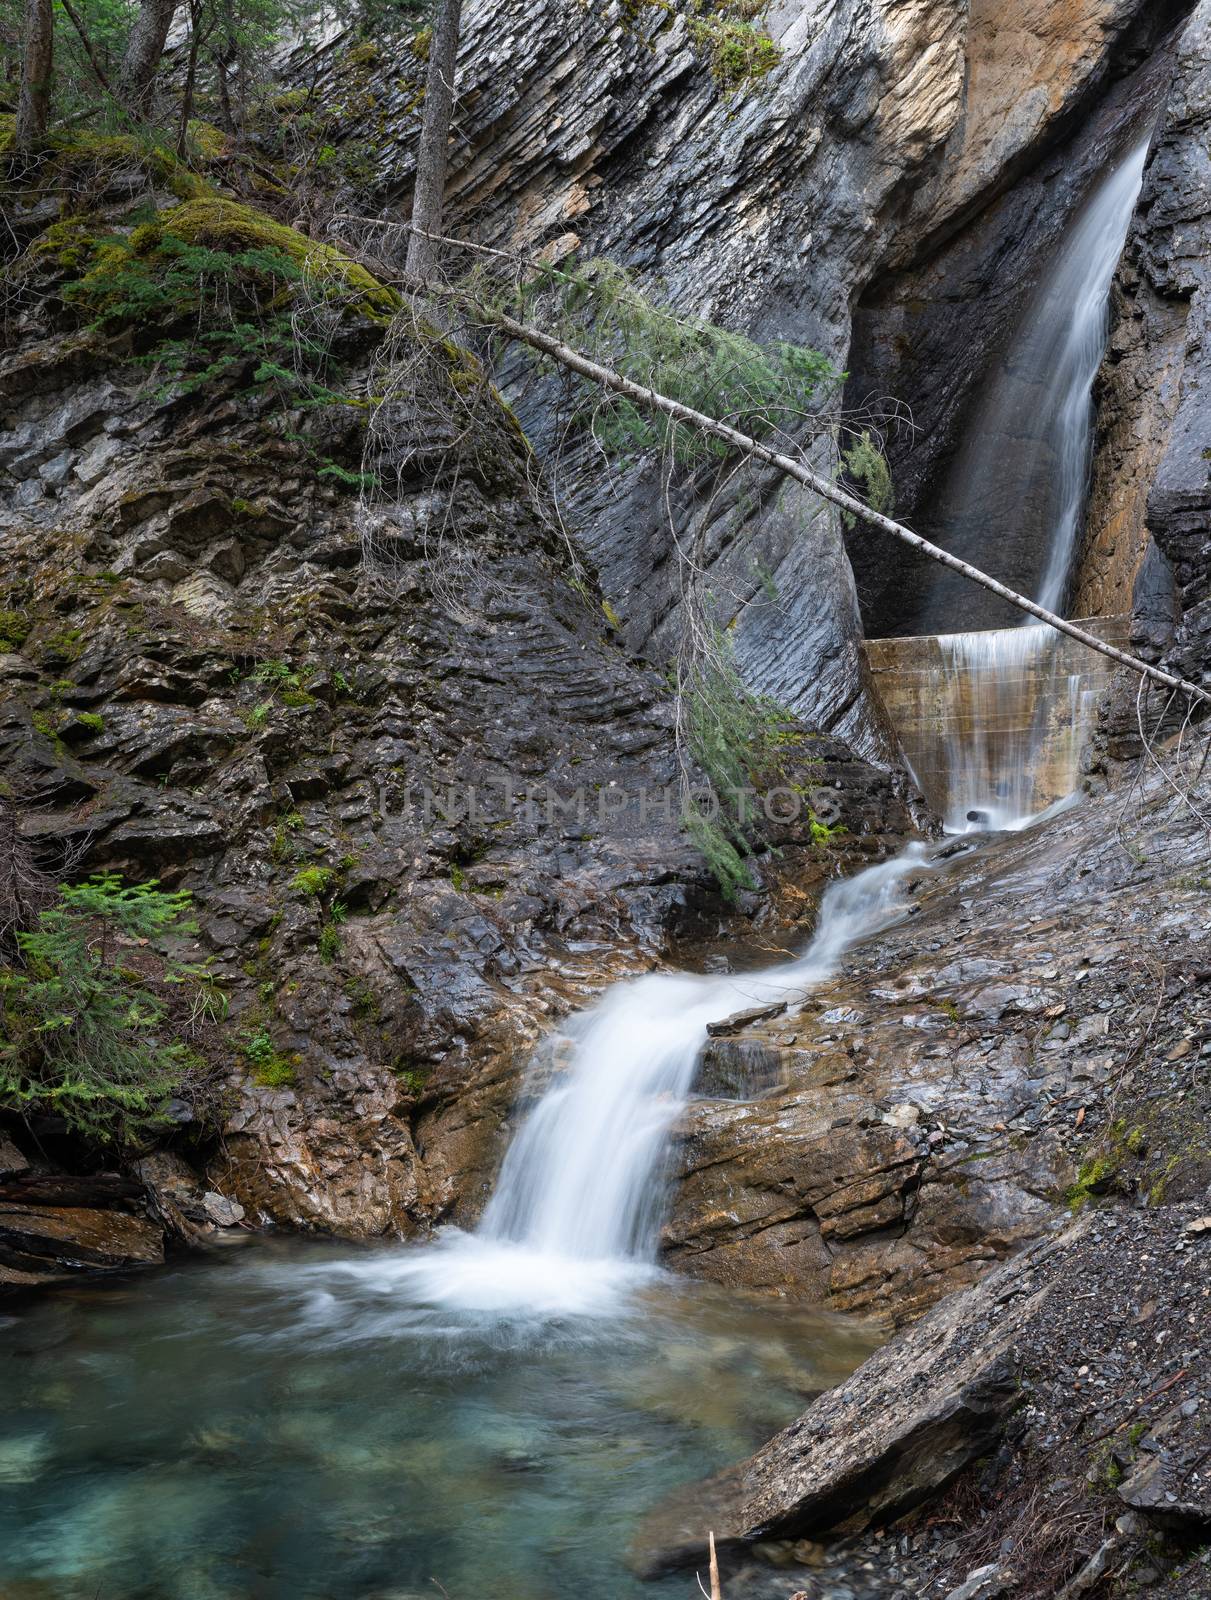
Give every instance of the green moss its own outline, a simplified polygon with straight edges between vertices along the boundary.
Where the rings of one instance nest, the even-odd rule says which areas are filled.
[[[102,715],[91,712],[80,712],[75,714],[75,721],[77,725],[95,733],[103,732],[105,728],[105,721]]]
[[[278,1051],[267,1028],[260,1026],[245,1034],[241,1047],[241,1054],[255,1082],[265,1088],[282,1088],[294,1083],[297,1058],[292,1059],[285,1056]]]
[[[758,82],[781,62],[781,51],[771,38],[761,33],[748,22],[724,16],[702,17],[691,19],[688,26],[691,40],[708,55],[712,77],[721,88],[730,91]]]
[[[289,708],[301,708],[315,705],[315,698],[303,689],[285,689],[279,696],[280,703]]]
[[[162,214],[156,226],[185,242],[226,250],[272,249],[280,251],[318,281],[346,288],[359,296],[359,308],[380,319],[393,313],[401,303],[399,295],[379,283],[368,271],[335,248],[309,239],[289,226],[277,222],[240,203],[209,194]],[[144,247],[151,236],[145,234]]]
[[[455,864],[451,866],[450,880],[454,888],[459,892],[465,892],[467,888],[467,875],[461,866]]]
[[[398,1080],[411,1095],[419,1097],[423,1092],[427,1083],[429,1072],[429,1068],[399,1063],[394,1069]]]
[[[280,115],[290,115],[306,108],[312,97],[306,88],[294,88],[271,95],[267,103],[269,110]]]
[[[302,828],[305,820],[299,812],[292,812],[281,818],[276,827],[270,849],[271,860],[281,862],[297,852],[297,846],[291,843],[290,835]]]
[[[0,653],[11,653],[20,649],[28,636],[31,625],[25,615],[18,611],[10,609],[0,609]]]
[[[334,874],[332,869],[324,866],[317,866],[302,869],[290,880],[290,888],[305,895],[318,896],[322,894],[332,881]]]
[[[186,200],[214,193],[212,186],[182,163],[170,148],[147,140],[135,134],[98,134],[94,131],[72,130],[49,138],[52,159],[39,175],[38,184],[52,192],[72,194],[86,190],[91,177],[106,170],[141,167],[151,183],[168,190],[179,199]]]
[[[214,160],[223,156],[227,149],[227,137],[218,127],[200,120],[191,120],[188,125],[187,133],[190,144],[204,160]]]
[[[292,1086],[295,1081],[295,1070],[293,1065],[283,1057],[276,1057],[272,1060],[253,1068],[253,1079],[259,1086],[274,1089]]]
[[[33,260],[52,258],[61,271],[75,273],[85,267],[97,245],[97,224],[92,217],[77,214],[51,225],[30,247],[30,255]]]
[[[419,61],[428,63],[432,40],[432,28],[427,26],[418,30],[411,39],[409,48],[414,57]]]
[[[249,732],[255,732],[264,727],[267,722],[272,705],[270,701],[260,702],[256,707],[240,709],[237,713]]]
[[[321,929],[318,948],[321,959],[327,964],[333,963],[341,954],[341,939],[339,928],[331,922],[327,922]]]
[[[70,665],[79,659],[85,647],[80,628],[69,628],[49,637],[43,644],[41,658],[44,664],[51,667]]]
[[[1066,1201],[1074,1214],[1080,1211],[1092,1197],[1097,1188],[1113,1175],[1115,1167],[1110,1157],[1103,1152],[1088,1158],[1079,1169],[1076,1181],[1067,1192]]]
[[[352,1005],[354,1016],[360,1020],[378,1020],[381,1015],[381,1003],[373,991],[364,980],[356,977],[348,980],[344,986]]]

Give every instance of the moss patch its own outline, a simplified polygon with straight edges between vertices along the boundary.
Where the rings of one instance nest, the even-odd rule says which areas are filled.
[[[142,236],[139,247],[144,248],[167,232],[187,243],[206,245],[231,252],[258,249],[276,249],[321,282],[350,289],[358,298],[358,307],[379,318],[394,312],[401,303],[398,294],[380,284],[367,270],[335,248],[306,238],[303,234],[235,201],[209,194],[162,214],[155,226],[158,231],[136,230]]]

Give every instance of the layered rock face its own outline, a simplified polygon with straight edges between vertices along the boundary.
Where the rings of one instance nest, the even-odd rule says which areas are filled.
[[[677,1270],[727,1285],[780,1291],[902,1324],[1055,1225],[1086,1167],[1085,1141],[1152,1092],[1139,1058],[1141,1036],[1182,1062],[1192,1049],[1178,1031],[1177,998],[1186,987],[1205,1007],[1206,897],[1196,865],[1205,846],[1197,822],[1156,782],[1137,814],[1112,797],[1053,821],[1045,834],[1010,835],[977,847],[956,841],[916,883],[910,919],[849,955],[846,974],[812,993],[801,1011],[749,1025],[708,1045],[699,1092],[677,1130],[675,1190],[663,1242]],[[1161,1192],[1198,1197],[1211,1172],[1201,1110],[1175,1107],[1176,1127],[1140,1134],[1136,1142],[1149,1158],[1137,1180],[1143,1193],[1166,1172],[1166,1149],[1177,1153]],[[1161,973],[1171,999],[1160,1042],[1146,1034],[1155,1003],[1139,986],[1148,970]],[[1126,1122],[1110,1137],[1104,1177],[1129,1160]],[[1119,843],[1111,817],[1129,840],[1144,829],[1150,858],[1146,870]]]
[[[771,75],[724,93],[674,11],[633,7],[624,17],[485,4],[468,6],[459,68],[463,89],[452,169],[453,229],[470,237],[570,261],[605,254],[660,286],[678,308],[765,336],[820,348],[840,370],[850,364],[851,306],[889,269],[904,283],[881,340],[942,370],[920,417],[926,458],[949,448],[973,372],[970,352],[991,342],[1020,300],[1019,272],[1060,229],[1091,168],[1057,178],[1058,161],[1006,207],[995,201],[1160,35],[1163,18],[1137,0],[1035,0],[1027,7],[997,4],[814,3],[774,8],[765,23],[784,55]],[[680,625],[678,548],[699,538],[721,623],[733,623],[739,657],[756,685],[872,750],[886,749],[862,692],[857,604],[833,514],[767,482],[717,492],[713,481],[680,486],[670,524],[658,467],[649,463],[606,486],[592,451],[564,450],[558,483],[633,646],[664,660]],[[408,192],[417,119],[410,76],[373,70],[366,114],[349,120],[349,139],[366,139],[374,171],[369,203],[390,205]],[[953,269],[928,331],[898,301],[916,302],[908,265],[989,205],[996,220],[985,226],[957,296]],[[872,358],[870,329],[861,336],[849,400],[921,394],[894,360]],[[923,459],[906,435],[893,440],[893,467],[906,509],[916,504]],[[522,410],[534,438],[549,453],[560,416],[552,391],[539,391]],[[854,535],[860,575],[903,570],[867,533]],[[955,299],[966,300],[967,322],[956,321]],[[990,320],[975,302],[992,298]]]
[[[1146,549],[1150,537],[1163,560],[1150,559],[1144,566],[1137,592],[1137,644],[1155,655],[1178,627],[1170,659],[1185,677],[1204,682],[1211,654],[1211,547],[1207,533],[1211,475],[1204,454],[1206,433],[1204,356],[1207,340],[1207,262],[1211,243],[1206,132],[1211,115],[1211,8],[1200,2],[1175,44],[1173,76],[1120,277],[1113,343],[1099,389],[1100,434],[1087,536],[1083,603],[1100,603],[1117,591],[1106,570]]]
[[[222,382],[160,387],[97,330],[63,332],[62,266],[29,253],[0,378],[8,583],[0,747],[24,809],[22,826],[51,871],[107,869],[193,891],[204,953],[232,1007],[211,1045],[234,1096],[209,1181],[257,1220],[365,1235],[398,1233],[480,1204],[528,1050],[553,1018],[619,975],[652,964],[672,936],[715,931],[722,907],[702,861],[683,834],[666,684],[625,652],[588,577],[573,582],[565,534],[531,481],[526,442],[499,401],[478,422],[474,463],[455,469],[424,408],[400,404],[389,432],[400,495],[367,560],[352,482],[360,448],[357,407],[283,419],[266,396]],[[911,825],[889,782],[834,742],[804,779],[822,791],[819,809],[860,836]],[[92,203],[114,228],[150,204],[173,206],[135,157],[92,173]],[[781,837],[811,878],[830,865],[810,844],[807,811]],[[24,242],[36,245],[60,206],[19,202],[13,220]],[[370,360],[380,331],[368,324],[345,337],[351,370]],[[457,360],[439,340],[434,360]]]

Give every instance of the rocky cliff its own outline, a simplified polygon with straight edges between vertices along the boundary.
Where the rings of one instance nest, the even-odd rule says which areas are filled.
[[[637,7],[623,13],[470,5],[459,66],[465,82],[452,174],[455,230],[489,243],[566,258],[606,255],[659,282],[678,305],[736,327],[814,347],[853,374],[845,397],[856,417],[885,428],[900,509],[925,515],[938,464],[949,455],[980,365],[969,353],[994,348],[1020,307],[1034,266],[1065,224],[1123,126],[1163,93],[1171,66],[1167,34],[1187,7],[1111,0],[919,4],[861,1],[774,7],[764,22],[783,55],[771,74],[721,87],[675,9]],[[632,646],[663,658],[678,625],[676,540],[706,515],[709,580],[752,680],[808,717],[876,751],[882,744],[863,694],[856,645],[861,623],[840,533],[830,512],[768,489],[726,497],[684,495],[669,527],[655,467],[642,465],[606,489],[590,455],[563,462],[560,485]],[[410,77],[393,61],[368,70],[365,112],[346,124],[373,169],[361,178],[361,205],[379,209],[407,193],[417,121]],[[903,561],[860,531],[850,543],[873,632],[892,632],[902,619],[878,611],[877,591],[908,592]],[[540,448],[551,444],[541,399],[524,414]],[[917,429],[890,425],[907,407]]]
[[[372,1234],[475,1211],[526,1051],[554,1014],[719,920],[704,869],[668,815],[640,802],[675,775],[662,671],[680,626],[678,543],[703,535],[707,583],[750,681],[849,743],[823,745],[824,773],[857,845],[910,826],[888,779],[853,758],[890,753],[861,678],[859,589],[874,628],[896,620],[873,591],[889,577],[900,604],[916,579],[863,536],[850,539],[860,585],[831,512],[759,482],[740,493],[689,480],[670,515],[656,464],[640,459],[606,481],[585,446],[560,451],[558,477],[536,493],[526,444],[502,409],[474,474],[446,477],[419,415],[401,415],[396,452],[407,465],[390,585],[368,581],[356,512],[357,426],[331,416],[301,441],[230,386],[162,393],[130,362],[139,334],[83,332],[62,299],[81,241],[63,227],[86,214],[119,231],[182,203],[173,175],[120,147],[72,166],[70,184],[21,184],[6,196],[17,246],[2,384],[10,611],[22,621],[3,664],[5,753],[29,799],[25,830],[48,854],[78,843],[81,864],[159,876],[196,894],[202,943],[232,998],[226,1059],[237,1097],[208,1181],[266,1220]],[[886,434],[900,508],[924,520],[981,368],[968,352],[994,348],[1022,304],[1031,271],[1128,125],[1162,107],[1165,122],[1121,287],[1119,329],[1105,380],[1094,522],[1130,526],[1097,602],[1121,595],[1138,562],[1143,514],[1173,572],[1186,614],[1186,671],[1200,667],[1206,572],[1197,435],[1202,10],[1109,0],[1021,5],[860,1],[773,8],[766,23],[781,56],[772,72],[727,78],[673,9],[526,8],[486,3],[467,7],[451,190],[453,231],[557,260],[610,255],[696,315],[819,349],[850,376],[847,404],[885,395],[911,408],[917,427]],[[304,101],[341,154],[337,188],[280,187],[262,202],[312,235],[340,232],[348,212],[395,214],[411,183],[421,52],[334,35],[318,54],[295,51],[256,150],[283,177]],[[447,507],[477,548],[468,590],[453,614],[422,534]],[[551,467],[559,396],[533,383],[513,394],[528,445]],[[371,324],[347,335],[346,359],[365,385],[378,335]],[[592,568],[586,593],[567,583],[566,529]],[[221,154],[206,181],[219,188],[260,181]],[[873,1184],[887,1162],[858,1139],[852,1177]],[[683,1215],[671,1242],[688,1260],[705,1240],[698,1221]],[[513,802],[531,780],[565,797],[554,812]],[[786,877],[811,884],[829,864],[801,850]],[[774,1281],[747,1243],[743,1281]],[[814,1262],[791,1276],[818,1288],[824,1258]]]
[[[368,564],[356,493],[362,414],[357,402],[288,412],[255,382],[247,357],[195,381],[157,381],[168,346],[121,304],[82,326],[72,284],[98,294],[116,260],[150,293],[161,230],[223,278],[249,242],[306,253],[308,241],[222,198],[214,187],[120,139],[99,149],[67,145],[39,175],[13,183],[9,215],[20,250],[11,265],[0,453],[9,487],[3,512],[8,568],[2,713],[7,803],[48,872],[107,869],[192,892],[204,955],[230,1008],[202,1049],[229,1086],[219,1146],[190,1148],[201,1117],[188,1101],[176,1105],[181,1150],[209,1170],[203,1183],[176,1154],[143,1168],[167,1211],[209,1230],[222,1195],[256,1221],[366,1235],[397,1234],[479,1206],[526,1054],[552,1018],[618,975],[651,964],[674,938],[713,929],[727,909],[681,829],[666,683],[625,649],[593,583],[568,566],[565,531],[532,474],[529,448],[513,416],[451,342],[421,333],[437,383],[484,394],[471,467],[455,465],[427,410],[405,397],[391,418],[389,462],[400,489]],[[836,742],[816,742],[801,777],[826,792],[820,806],[866,845],[910,825],[890,782]],[[66,1220],[38,1209],[59,1192],[29,1178],[25,1160],[10,1166],[6,1259],[19,1282],[60,1256],[52,1241]],[[365,384],[383,322],[358,305],[336,334],[350,385]],[[831,870],[828,855],[812,848],[807,813],[779,835],[809,880]],[[429,543],[433,528],[455,529],[466,561]],[[143,256],[103,242],[135,234]]]

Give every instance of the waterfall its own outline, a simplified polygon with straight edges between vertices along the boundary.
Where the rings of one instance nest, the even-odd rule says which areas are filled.
[[[1071,647],[1056,649],[1056,634],[1044,624],[1018,628],[941,636],[936,640],[942,657],[942,696],[947,712],[941,754],[946,768],[944,826],[951,834],[976,828],[1010,832],[1021,828],[1051,804],[1071,796],[1075,786],[1080,749],[1096,692],[1087,687],[1081,672],[1073,669]]]
[[[621,1303],[621,1293],[653,1272],[670,1130],[686,1104],[709,1024],[750,1007],[796,1001],[831,973],[847,947],[897,920],[903,911],[902,886],[925,863],[921,846],[912,844],[899,856],[827,888],[813,938],[801,958],[758,973],[717,977],[657,973],[613,986],[594,1008],[577,1016],[534,1062],[537,1098],[506,1153],[497,1186],[475,1235],[454,1233],[406,1266],[412,1289],[422,1298],[457,1310],[540,1316],[600,1312]]]
[[[1012,537],[1011,520],[1031,509],[1045,535],[1036,599],[1050,610],[1061,611],[1067,596],[1088,488],[1094,416],[1092,388],[1107,342],[1110,289],[1143,180],[1150,137],[1141,139],[1101,182],[1065,237],[1028,308],[1001,375],[976,413],[948,512],[947,525],[995,553],[998,539]],[[1058,744],[1069,764],[1059,776],[1063,795],[1076,790],[1078,754],[1087,732],[1092,696],[1083,692],[1079,676],[1060,665],[1061,640],[1048,626],[1022,627],[945,635],[939,641],[946,654],[946,685],[954,710],[947,723],[968,726],[968,736],[948,752],[951,787],[945,809],[947,829],[1021,827],[1041,810],[1034,781],[1044,735],[1061,715],[1070,719]],[[1023,685],[1036,695],[1034,708],[1023,714]]]

